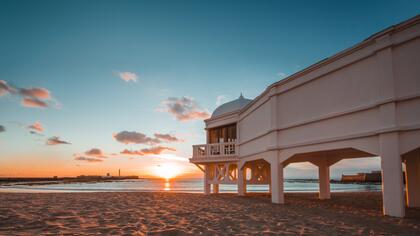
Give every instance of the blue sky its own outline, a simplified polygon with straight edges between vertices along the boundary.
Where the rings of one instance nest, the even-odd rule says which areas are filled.
[[[161,111],[162,103],[170,97],[180,98],[186,96],[193,99],[200,110],[211,112],[216,106],[217,96],[223,96],[225,101],[237,98],[242,91],[247,98],[254,98],[270,84],[359,42],[376,32],[414,16],[420,12],[419,1],[185,1],[1,1],[0,7],[0,79],[15,88],[46,88],[51,94],[50,107],[41,109],[25,107],[20,104],[23,95],[9,94],[0,97],[0,124],[7,130],[0,133],[0,163],[10,168],[2,171],[4,175],[21,175],[34,165],[53,163],[60,168],[68,169],[68,175],[109,171],[119,165],[133,173],[141,174],[148,165],[158,165],[169,160],[149,157],[134,158],[110,158],[100,163],[89,163],[74,160],[75,155],[97,147],[107,154],[118,153],[122,150],[147,148],[147,145],[131,144],[127,145],[116,141],[113,135],[123,131],[134,131],[153,137],[153,133],[170,134],[184,141],[163,144],[177,149],[172,154],[178,157],[190,157],[191,145],[205,142],[204,123],[198,119],[179,121],[170,113]],[[45,139],[56,135],[72,144],[45,146]],[[27,126],[37,121],[41,122],[44,128],[40,135],[29,134]],[[123,81],[119,75],[123,71],[137,74],[137,81]],[[348,164],[341,168],[356,171],[358,167]],[[188,170],[193,172],[193,167],[182,163]],[[36,175],[42,175],[44,168],[40,167]],[[44,175],[56,173],[51,170]]]

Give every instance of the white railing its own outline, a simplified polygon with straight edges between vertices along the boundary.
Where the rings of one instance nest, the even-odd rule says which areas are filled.
[[[236,142],[228,142],[226,143],[217,143],[209,144],[193,145],[193,158],[211,157],[236,156],[238,152],[237,150],[237,146]]]

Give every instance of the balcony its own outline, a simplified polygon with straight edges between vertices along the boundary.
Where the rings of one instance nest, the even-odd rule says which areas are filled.
[[[198,158],[219,158],[230,157],[232,158],[237,157],[238,153],[237,147],[237,143],[235,142],[228,142],[224,143],[203,144],[199,145],[193,145],[193,159]]]

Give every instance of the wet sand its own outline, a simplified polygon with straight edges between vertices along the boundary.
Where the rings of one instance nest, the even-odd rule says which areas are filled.
[[[254,194],[243,197],[232,194],[223,194],[206,196],[202,194],[172,193],[143,193],[111,192],[109,193],[0,193],[0,235],[78,234],[179,235],[246,235],[250,234],[283,235],[420,235],[420,209],[407,209],[407,217],[403,219],[381,216],[381,194],[377,192],[373,193],[334,193],[331,200],[318,200],[315,193],[300,193],[286,194],[286,204],[282,205],[271,204],[269,194]]]

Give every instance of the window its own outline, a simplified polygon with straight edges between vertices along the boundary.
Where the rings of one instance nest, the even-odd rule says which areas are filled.
[[[231,124],[229,125],[223,126],[215,128],[209,130],[209,143],[217,143],[232,142],[236,142],[236,124]]]

